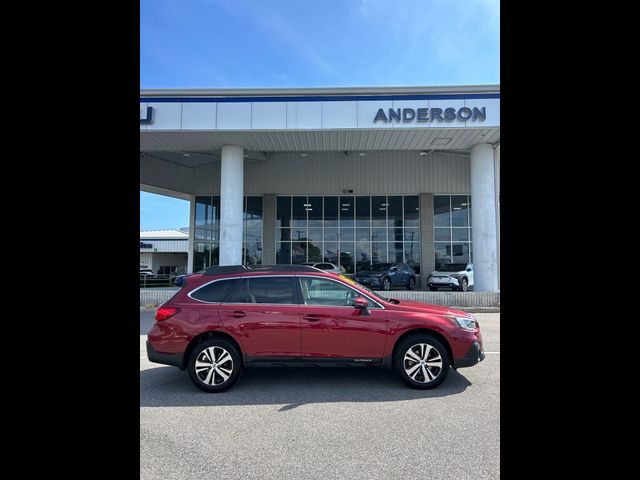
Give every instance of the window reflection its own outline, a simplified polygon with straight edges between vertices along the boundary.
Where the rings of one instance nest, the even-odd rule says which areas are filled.
[[[419,273],[420,261],[419,205],[418,196],[397,196],[286,196],[278,197],[276,235],[277,248],[276,259],[278,263],[328,262],[343,266],[347,273],[352,274],[363,268],[369,268],[372,264],[390,261],[407,262]]]
[[[433,199],[434,205],[434,225],[435,259],[436,269],[447,263],[457,263],[472,262],[471,203],[471,195],[434,195]]]
[[[219,252],[220,196],[197,196],[193,221],[195,225],[194,236],[194,254],[192,271],[196,272],[209,266],[219,264]],[[242,260],[243,264],[262,264],[263,200],[263,196],[246,196],[243,200],[243,231]],[[289,225],[290,212],[284,206],[288,200],[290,206],[291,197],[280,197],[277,204],[278,208],[278,225]],[[278,234],[286,237],[289,233],[279,229]]]

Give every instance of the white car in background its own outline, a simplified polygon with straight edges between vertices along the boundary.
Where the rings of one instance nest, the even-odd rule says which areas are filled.
[[[341,274],[345,274],[345,268],[337,266],[331,263],[325,262],[308,262],[303,265],[311,266],[330,273]]]
[[[450,288],[459,291],[467,291],[469,287],[473,287],[474,283],[473,264],[469,263],[447,263],[440,266],[440,268],[432,272],[427,279],[427,284],[430,290],[435,291],[441,288]]]

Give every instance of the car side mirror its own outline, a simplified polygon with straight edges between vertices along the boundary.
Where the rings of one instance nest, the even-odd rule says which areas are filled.
[[[471,272],[472,271],[471,267],[467,267],[466,270],[467,272]]]
[[[369,315],[368,306],[368,300],[365,298],[360,296],[355,298],[353,302],[353,306],[356,310],[360,310],[362,315]]]
[[[394,267],[391,267],[390,271],[397,271],[400,269],[396,266],[392,266]]]

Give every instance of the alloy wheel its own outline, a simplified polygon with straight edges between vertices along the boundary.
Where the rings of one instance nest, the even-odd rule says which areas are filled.
[[[227,381],[231,375],[234,367],[232,358],[229,352],[224,348],[217,346],[211,346],[202,350],[196,359],[195,364],[195,371],[196,375],[201,382],[210,386],[217,386],[221,385]]]
[[[424,343],[420,343],[412,346],[406,351],[403,361],[403,366],[406,374],[413,380],[420,383],[429,383],[436,379],[442,371],[443,363],[442,358],[439,351],[431,345]]]

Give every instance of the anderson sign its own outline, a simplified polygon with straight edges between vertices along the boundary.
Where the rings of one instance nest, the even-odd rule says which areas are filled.
[[[411,122],[432,122],[436,121],[441,122],[451,122],[455,120],[463,121],[480,122],[486,120],[486,107],[472,107],[462,107],[458,109],[454,108],[419,108],[415,109],[411,108],[388,108],[388,115],[383,108],[379,108],[373,120],[374,123],[381,121],[385,123],[392,123],[393,121],[406,123]]]

